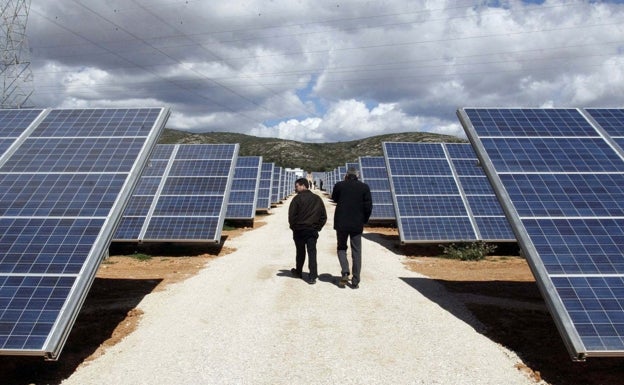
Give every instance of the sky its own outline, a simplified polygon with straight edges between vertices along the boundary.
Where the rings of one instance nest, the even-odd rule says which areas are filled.
[[[27,104],[37,107],[78,108],[165,106],[172,110],[166,127],[191,132],[231,132],[309,142],[332,142],[353,140],[388,133],[422,131],[466,137],[455,114],[459,107],[624,107],[624,1],[463,1],[377,0],[373,1],[277,0],[59,0],[32,2],[26,28],[34,90]]]

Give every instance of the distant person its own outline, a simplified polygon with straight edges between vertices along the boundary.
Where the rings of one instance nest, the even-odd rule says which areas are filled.
[[[336,230],[338,259],[341,267],[341,278],[338,284],[343,289],[348,282],[350,271],[347,256],[347,239],[350,240],[352,263],[352,272],[351,287],[355,289],[359,288],[361,267],[361,240],[364,224],[368,221],[372,211],[372,201],[370,189],[368,185],[358,180],[356,168],[350,167],[345,176],[345,180],[335,184],[332,193],[331,198],[336,204],[334,219],[334,229]]]
[[[297,194],[290,203],[289,210],[289,224],[290,228],[293,232],[293,238],[296,248],[296,267],[291,269],[291,272],[294,277],[303,278],[302,271],[306,256],[306,249],[307,247],[309,273],[307,283],[311,284],[315,284],[318,277],[316,245],[319,233],[327,220],[327,215],[324,204],[321,198],[309,190],[309,184],[308,180],[304,178],[296,179],[295,188]]]
[[[319,188],[322,192],[323,190],[323,181],[321,178],[319,181]]]

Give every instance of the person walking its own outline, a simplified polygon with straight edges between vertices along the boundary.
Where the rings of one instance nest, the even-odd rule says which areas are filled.
[[[336,183],[332,192],[331,198],[336,204],[334,219],[334,227],[337,239],[337,253],[341,269],[341,278],[337,286],[343,289],[348,282],[350,272],[347,257],[347,240],[350,241],[352,264],[352,274],[351,287],[355,289],[359,288],[361,268],[361,240],[364,224],[368,221],[371,214],[373,205],[369,186],[358,180],[356,168],[350,167],[343,181]]]
[[[310,284],[315,284],[318,277],[316,245],[319,233],[327,220],[327,214],[322,199],[311,191],[309,189],[309,181],[305,178],[300,178],[295,181],[295,189],[297,194],[290,203],[289,210],[289,224],[290,228],[293,232],[293,238],[296,248],[296,267],[291,269],[291,272],[294,277],[303,278],[302,271],[306,256],[306,249],[307,247],[309,273],[307,282]]]

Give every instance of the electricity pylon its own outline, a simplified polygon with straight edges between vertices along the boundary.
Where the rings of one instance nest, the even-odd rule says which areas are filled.
[[[19,108],[26,107],[26,103],[33,92],[33,77],[30,65],[30,54],[26,34],[26,27],[30,6],[30,0],[0,0],[1,13],[0,44],[0,74],[2,81],[2,94],[0,102],[0,108]]]

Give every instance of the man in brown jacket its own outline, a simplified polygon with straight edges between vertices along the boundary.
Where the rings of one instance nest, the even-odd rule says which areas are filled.
[[[289,224],[290,228],[293,232],[293,238],[296,248],[296,267],[290,270],[294,277],[302,278],[302,270],[305,260],[307,247],[309,274],[307,282],[310,284],[315,284],[318,277],[316,244],[320,231],[327,221],[327,214],[322,199],[317,195],[313,193],[309,190],[309,184],[308,180],[304,178],[300,178],[295,183],[295,188],[297,194],[290,203],[289,210]]]

